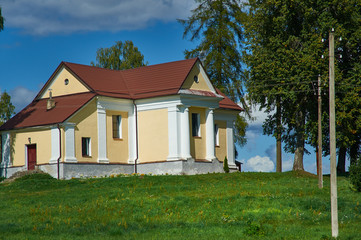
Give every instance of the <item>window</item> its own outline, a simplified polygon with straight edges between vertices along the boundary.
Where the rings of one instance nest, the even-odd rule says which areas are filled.
[[[122,138],[122,133],[121,120],[121,116],[119,115],[114,115],[112,116],[113,132],[113,138],[119,139]]]
[[[215,146],[219,146],[219,131],[218,124],[215,124],[214,127],[214,132],[215,130],[214,137],[215,135],[215,140],[214,143],[215,141]]]
[[[200,137],[200,115],[197,113],[192,113],[192,136]]]
[[[88,137],[82,137],[82,156],[91,156],[91,139]]]

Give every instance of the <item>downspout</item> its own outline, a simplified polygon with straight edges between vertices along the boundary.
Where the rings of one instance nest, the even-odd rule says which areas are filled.
[[[138,123],[137,108],[137,104],[136,106],[135,100],[133,100],[135,115],[135,126],[136,132],[135,136],[136,144],[136,157],[134,163],[134,173],[137,173],[137,168],[138,152]]]
[[[60,124],[57,124],[57,127],[59,131],[59,156],[57,160],[57,178],[59,181],[60,177],[60,160],[62,156],[61,151],[61,133]]]

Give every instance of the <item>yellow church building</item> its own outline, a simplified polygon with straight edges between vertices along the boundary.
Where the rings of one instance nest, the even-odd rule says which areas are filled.
[[[227,156],[230,169],[236,170],[233,127],[235,119],[242,109],[212,85],[199,59],[191,59],[119,71],[65,62],[61,63],[31,103],[7,122],[0,127],[1,143],[1,155],[0,176],[9,177],[19,171],[39,169],[62,179],[68,179],[73,177],[102,176],[124,173],[181,174],[194,174],[223,171],[223,159]]]

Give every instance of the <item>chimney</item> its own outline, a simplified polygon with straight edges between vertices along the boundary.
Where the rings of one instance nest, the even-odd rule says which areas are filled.
[[[47,101],[47,110],[50,110],[54,108],[55,106],[55,102],[52,98],[52,89],[49,89],[49,99]]]

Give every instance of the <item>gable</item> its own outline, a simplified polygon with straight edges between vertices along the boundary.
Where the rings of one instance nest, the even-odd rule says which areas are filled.
[[[198,61],[193,67],[189,73],[181,88],[184,89],[207,91],[214,93],[215,93],[215,90],[209,79],[202,66]],[[194,81],[196,77],[197,81]]]
[[[57,72],[49,81],[45,87],[43,88],[39,98],[41,99],[50,97],[49,96],[49,89],[53,90],[52,91],[52,95],[53,97],[73,94],[81,93],[90,92],[88,88],[73,75],[68,69],[63,66],[57,71]]]

